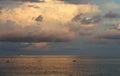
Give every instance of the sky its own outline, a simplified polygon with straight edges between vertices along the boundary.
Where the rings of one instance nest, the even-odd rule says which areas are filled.
[[[70,55],[91,56],[119,56],[120,52],[120,46],[119,48],[120,40],[120,1],[118,0],[0,0],[0,55]]]

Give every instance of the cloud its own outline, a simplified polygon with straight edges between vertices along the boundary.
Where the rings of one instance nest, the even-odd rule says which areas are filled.
[[[39,49],[37,50],[41,49],[42,51],[46,49],[47,49],[48,45],[48,43],[46,42],[43,42],[39,43],[22,43],[23,46],[27,46],[23,48],[22,49],[26,51],[31,50],[32,50],[32,51],[36,49],[36,50]]]
[[[22,2],[21,1],[17,1],[7,0],[0,0],[0,7],[3,8],[15,8],[13,7],[18,6],[22,4]]]
[[[120,5],[118,3],[112,2],[107,2],[109,3],[105,3],[104,6],[108,9],[112,9],[110,10],[115,9],[120,9]]]
[[[74,0],[76,1],[70,0],[0,0],[0,1],[9,2],[7,1],[11,2],[9,1],[15,1],[28,2],[56,2],[54,1],[59,2],[57,1],[66,3],[79,4],[87,4],[88,2],[88,0]]]
[[[39,2],[41,0],[17,0],[20,1],[26,1],[35,2]],[[14,1],[15,1],[16,0],[14,0]]]
[[[120,24],[118,24],[117,29],[120,30]]]
[[[81,22],[83,23],[81,24],[92,24],[100,22],[102,18],[99,16],[95,16],[90,18],[89,17],[83,18]]]
[[[41,48],[47,46],[47,43],[43,42],[44,43],[32,43],[33,46]]]
[[[102,19],[103,17],[99,15],[95,15],[91,17],[84,17],[84,15],[83,14],[79,14],[75,16],[72,20],[72,21],[77,22],[79,22],[83,24],[92,24],[99,23]]]
[[[70,29],[64,28],[60,29],[62,30],[55,30],[57,31],[50,29],[52,30],[44,30],[38,31],[40,30],[35,30],[31,31],[32,29],[28,31],[24,30],[20,30],[6,31],[1,31],[0,36],[0,41],[16,42],[58,42],[67,41],[71,41],[74,37],[74,33],[70,31],[68,30]]]
[[[112,30],[108,30],[98,33],[97,32],[96,38],[106,40],[120,40],[120,30],[114,29],[110,29]]]
[[[106,13],[104,17],[107,18],[120,18],[120,14],[115,13],[110,11],[111,12]]]
[[[0,0],[1,1],[17,1],[28,2],[39,2],[41,0]]]
[[[65,2],[67,3],[78,4],[87,4],[89,0],[60,0]]]
[[[41,15],[39,16],[34,20],[42,22],[43,21],[43,17]]]
[[[75,16],[80,13],[86,14],[90,14],[99,12],[99,10],[97,6],[95,5],[86,4],[82,5],[66,4],[65,4],[61,2],[56,3],[52,2],[40,3],[32,2],[26,2],[21,5],[17,7],[10,9],[4,8],[0,10],[0,41],[13,42],[58,42],[69,41],[73,40],[76,34],[74,33],[77,33],[73,30],[70,29],[72,29],[70,25],[69,24],[74,16]]]
[[[93,35],[94,31],[93,33],[93,29],[92,31],[90,30],[81,29],[79,32],[79,35],[82,36],[89,36]]]
[[[118,19],[120,18],[120,14],[119,13],[116,13],[111,11],[110,12],[104,14],[100,14],[100,13],[99,14],[94,14],[90,16],[86,16],[85,14],[81,13],[76,15],[77,15],[72,18],[72,21],[76,23],[78,23],[81,24],[81,26],[85,25],[84,27],[88,27],[92,25],[98,25],[103,23],[105,25],[107,23],[108,24],[111,25],[111,24],[116,24],[119,23],[119,20]],[[112,20],[112,19],[117,19],[117,20]],[[111,19],[111,20],[110,19]]]

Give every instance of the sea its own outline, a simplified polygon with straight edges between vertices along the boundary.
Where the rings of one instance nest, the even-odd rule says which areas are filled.
[[[101,57],[83,56],[25,56],[21,55],[23,56],[1,56],[0,59],[0,76],[120,76],[120,57]]]

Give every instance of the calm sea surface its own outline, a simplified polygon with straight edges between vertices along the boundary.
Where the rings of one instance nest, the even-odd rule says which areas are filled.
[[[102,57],[90,57],[72,56],[12,56],[10,57],[0,57],[0,76],[120,76],[120,58],[112,58],[106,57],[108,58]]]

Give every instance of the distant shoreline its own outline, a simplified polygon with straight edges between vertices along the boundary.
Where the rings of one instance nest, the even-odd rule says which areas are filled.
[[[29,58],[33,58],[44,57],[48,58],[46,57],[53,58],[51,57],[55,58],[53,57],[57,58],[61,58],[66,57],[64,58],[69,57],[82,58],[99,58],[97,59],[101,58],[100,59],[102,58],[107,59],[111,59],[112,58],[113,59],[120,58],[120,56],[88,56],[74,55],[0,55],[0,58],[26,58],[24,57]]]

